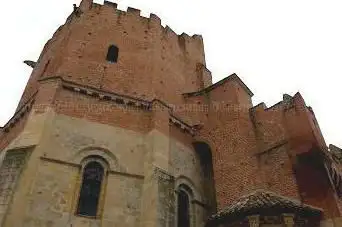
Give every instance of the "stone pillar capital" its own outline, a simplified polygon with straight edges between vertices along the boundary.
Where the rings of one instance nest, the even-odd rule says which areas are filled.
[[[260,225],[260,216],[258,215],[251,215],[253,216],[248,216],[249,227],[259,227]]]
[[[293,214],[288,213],[284,213],[283,215],[282,213],[283,218],[283,222],[285,227],[293,227],[295,223],[294,221],[295,215]]]

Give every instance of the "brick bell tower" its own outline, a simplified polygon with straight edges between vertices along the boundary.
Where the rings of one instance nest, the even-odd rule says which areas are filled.
[[[282,101],[268,108],[262,103],[253,107],[251,91],[235,73],[212,85],[211,72],[206,67],[202,36],[177,35],[171,28],[162,26],[159,18],[152,13],[149,18],[140,16],[140,11],[129,7],[126,11],[117,10],[117,4],[105,1],[103,5],[96,4],[89,0],[83,0],[79,7],[76,6],[64,25],[59,28],[45,46],[37,62],[25,61],[33,70],[15,114],[0,131],[0,227],[29,227],[33,226],[72,227],[109,227],[116,226],[139,227],[176,226],[181,227],[226,226],[226,222],[241,223],[235,226],[262,226],[262,222],[269,219],[267,215],[278,221],[286,214],[292,223],[313,216],[314,221],[320,221],[321,216],[327,219],[341,216],[341,206],[340,202],[342,175],[339,171],[340,165],[329,153],[312,109],[307,106],[299,92],[293,96],[285,94]],[[241,202],[266,197],[270,200],[281,201],[281,207],[272,210],[266,202],[262,208],[264,217],[260,218],[254,206],[242,213],[234,213]],[[315,183],[323,190],[315,190]],[[304,203],[314,206],[308,208]]]

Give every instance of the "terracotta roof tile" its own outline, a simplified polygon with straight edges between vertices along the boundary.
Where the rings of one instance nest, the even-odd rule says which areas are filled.
[[[298,213],[304,216],[308,215],[311,216],[319,216],[323,211],[322,209],[314,207],[309,205],[303,204],[299,201],[276,194],[275,193],[263,190],[257,190],[252,193],[241,197],[237,200],[231,205],[223,209],[209,218],[209,222],[211,221],[225,219],[233,219],[237,217],[244,217],[250,215],[259,214],[263,214],[281,212],[278,214],[285,213],[289,213],[289,212],[298,214]]]

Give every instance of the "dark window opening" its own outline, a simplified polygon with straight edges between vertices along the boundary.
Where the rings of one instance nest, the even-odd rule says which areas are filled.
[[[216,196],[214,178],[212,155],[209,145],[203,142],[197,142],[193,144],[200,161],[202,171],[203,181],[204,181],[203,188],[206,198],[208,198],[208,204],[207,204],[209,207],[207,216],[217,212]]]
[[[80,193],[78,206],[77,213],[79,215],[92,217],[96,217],[97,213],[98,204],[101,190],[101,186],[103,178],[104,173],[104,169],[100,163],[96,162],[90,162],[85,166],[83,176],[81,189]]]
[[[118,47],[114,46],[116,45],[111,45],[108,49],[107,58],[106,56],[107,61],[111,62],[112,63],[116,63],[118,59],[118,54],[119,50]]]
[[[181,190],[178,194],[178,212],[177,210],[178,216],[178,227],[190,227],[190,204],[189,197],[187,193]]]

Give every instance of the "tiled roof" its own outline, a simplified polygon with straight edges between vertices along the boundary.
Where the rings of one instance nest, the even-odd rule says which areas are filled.
[[[272,192],[261,190],[257,190],[252,193],[244,196],[240,198],[231,205],[223,209],[209,218],[209,222],[230,219],[235,219],[239,217],[245,217],[249,215],[262,214],[266,215],[269,214],[275,215],[273,214],[292,213],[299,214],[303,216],[319,216],[323,211],[322,209],[318,208],[308,205],[303,204],[299,201],[276,194]]]

